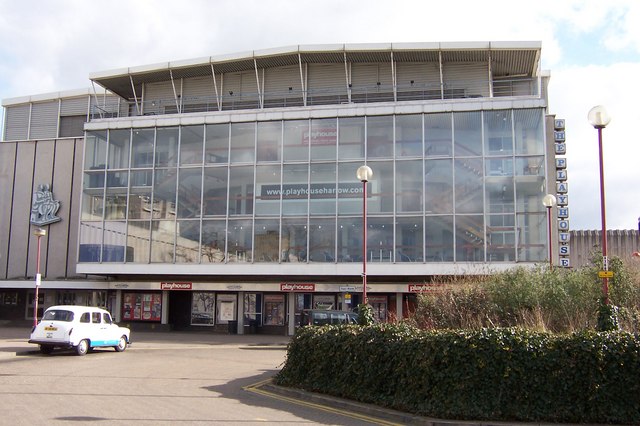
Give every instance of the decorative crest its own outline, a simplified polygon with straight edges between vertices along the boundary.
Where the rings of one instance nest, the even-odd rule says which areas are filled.
[[[30,223],[34,225],[41,226],[57,222],[61,220],[56,214],[60,206],[60,202],[54,199],[49,185],[42,184],[38,186],[38,190],[34,193],[31,210]]]

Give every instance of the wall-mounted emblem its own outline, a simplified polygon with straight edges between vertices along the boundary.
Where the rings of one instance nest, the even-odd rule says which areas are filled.
[[[38,186],[38,190],[34,193],[33,197],[31,210],[30,223],[34,225],[41,226],[46,225],[60,221],[60,217],[56,216],[60,206],[60,202],[54,199],[49,185],[44,185],[42,184]]]

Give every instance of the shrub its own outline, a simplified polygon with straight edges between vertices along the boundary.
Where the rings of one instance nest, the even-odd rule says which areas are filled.
[[[624,332],[598,333],[591,331],[561,335],[511,328],[497,328],[468,331],[458,330],[422,330],[403,324],[377,324],[371,327],[343,326],[305,327],[297,331],[289,346],[286,363],[275,379],[277,384],[297,387],[432,417],[465,420],[609,423],[638,424],[640,419],[640,349],[637,338]]]

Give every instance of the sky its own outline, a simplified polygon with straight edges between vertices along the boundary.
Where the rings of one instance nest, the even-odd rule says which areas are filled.
[[[0,99],[85,88],[90,87],[89,73],[127,67],[280,47],[311,44],[476,41],[539,41],[542,45],[541,67],[550,72],[549,95],[549,113],[566,120],[570,229],[601,229],[598,142],[597,132],[587,121],[588,110],[597,105],[604,105],[613,119],[603,131],[604,168],[607,229],[637,229],[640,218],[640,135],[632,129],[640,120],[640,83],[640,0],[538,0],[534,2],[458,0],[437,1],[419,0],[226,0],[118,0],[98,1],[76,0],[0,0]]]

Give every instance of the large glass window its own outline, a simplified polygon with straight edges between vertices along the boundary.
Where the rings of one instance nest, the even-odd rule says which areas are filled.
[[[484,262],[484,246],[485,242],[484,221],[482,215],[456,215],[455,220],[456,262]]]
[[[100,170],[105,169],[107,152],[107,131],[95,131],[93,132],[88,132],[86,138],[84,166],[85,170]]]
[[[280,240],[279,229],[279,222],[276,220],[256,220],[255,223],[254,258],[256,262],[278,262],[280,257],[279,244]]]
[[[209,164],[214,163],[227,163],[229,159],[229,131],[230,126],[227,124],[214,124],[206,126],[205,153],[205,163]]]
[[[151,224],[151,262],[164,263],[173,263],[174,259],[174,249],[176,233],[176,223],[172,220],[154,220]]]
[[[229,216],[250,215],[253,213],[254,181],[254,170],[253,166],[230,167],[229,186]]]
[[[396,245],[395,262],[423,262],[423,225],[421,216],[415,216],[413,217],[401,217],[396,220]]]
[[[256,123],[251,122],[251,123],[231,123],[230,150],[230,161],[233,163],[253,162],[255,157],[255,131]]]
[[[454,114],[454,144],[456,157],[473,156],[477,156],[482,155],[482,129],[481,112],[458,112]]]
[[[178,220],[176,226],[176,250],[175,259],[176,263],[199,263],[200,253],[199,247],[200,247],[200,220]]]
[[[123,129],[121,130],[111,130],[109,133],[109,147],[107,167],[111,169],[117,169],[126,168],[129,166],[130,144],[131,129]]]
[[[427,216],[425,220],[425,238],[426,242],[425,261],[430,262],[450,262],[454,261],[454,244],[453,221],[453,216],[447,215],[441,216]]]
[[[132,143],[131,166],[133,168],[147,168],[153,166],[154,146],[154,141],[155,129],[134,129],[132,133]]]
[[[148,171],[144,170],[140,171],[131,170],[129,202],[128,203],[128,219],[150,219],[152,210],[151,206],[152,182],[152,171]]]
[[[262,122],[258,123],[257,134],[257,162],[267,162],[280,161],[280,157],[282,148],[282,121],[275,121],[273,122]]]
[[[117,172],[107,172],[107,184],[105,200],[105,220],[121,219],[125,219],[127,211],[127,198],[128,176],[128,171],[121,171]]]
[[[196,168],[182,168],[179,170],[178,195],[178,201],[177,210],[178,218],[196,218],[201,216],[201,209],[202,167]]]
[[[221,263],[225,262],[226,226],[225,220],[203,220],[202,225],[201,259],[201,263]]]
[[[547,260],[547,239],[546,216],[546,212],[540,212],[538,213],[525,213],[517,214],[517,226],[516,230],[518,249],[518,260],[522,261],[537,262]]]
[[[102,262],[125,262],[125,252],[126,242],[125,238],[126,224],[124,221],[105,221],[104,226],[104,232],[102,254]]]
[[[512,129],[511,110],[499,110],[495,111],[484,111],[484,129],[485,151],[486,156],[513,154],[513,142]]]
[[[334,117],[330,119],[315,119],[311,121],[311,132],[307,132],[304,138],[304,143],[310,145],[312,161],[317,160],[336,160],[337,128],[337,121]]]
[[[314,262],[335,262],[335,227],[336,223],[334,218],[311,218],[309,226],[309,261]]]
[[[487,216],[487,260],[491,262],[498,262],[515,261],[515,214],[501,215],[492,214]]]
[[[227,262],[252,262],[252,235],[253,229],[251,220],[242,219],[244,220],[229,220],[228,226],[227,257]]]
[[[398,213],[423,212],[423,178],[422,160],[411,160],[409,161],[398,161],[396,164],[396,210]]]
[[[215,293],[211,292],[193,292],[192,295],[191,322],[192,325],[209,326],[214,324],[215,312]]]
[[[425,211],[428,213],[453,213],[453,163],[451,159],[436,159],[425,161]]]
[[[515,148],[517,155],[543,155],[545,151],[544,132],[544,127],[543,123],[544,115],[542,109],[525,109],[523,110],[514,110]]]
[[[217,216],[223,216],[227,214],[227,202],[228,198],[227,193],[229,167],[204,167],[204,183],[203,206],[203,213],[204,217]]]
[[[307,215],[308,207],[308,190],[309,168],[309,164],[297,164],[283,165],[283,172],[282,197],[282,212],[283,216],[293,216]]]
[[[394,208],[395,191],[394,184],[394,170],[392,161],[379,161],[368,163],[373,172],[373,176],[370,182],[369,192],[371,196],[368,203],[367,209],[371,214],[386,213],[392,213]],[[353,172],[355,176],[355,169]]]
[[[280,201],[281,195],[280,172],[281,168],[279,163],[272,165],[261,165],[256,167],[256,180],[258,190],[256,194],[255,207],[255,212],[256,216],[278,216],[280,213]]]
[[[158,128],[156,135],[156,142],[155,165],[158,166],[176,166],[178,158],[178,147],[179,129],[176,127],[171,127],[169,128]]]
[[[392,262],[394,258],[393,232],[394,230],[393,219],[389,217],[382,217],[378,218],[374,217],[369,219],[367,225],[367,260],[371,262]]]
[[[456,213],[482,213],[483,209],[483,166],[481,158],[470,158],[466,159],[455,159],[455,205]]]
[[[439,114],[425,114],[424,119],[425,153],[426,157],[443,156],[452,156],[452,134],[451,113],[441,113]]]
[[[175,169],[156,169],[154,176],[153,207],[152,217],[158,219],[170,219],[175,217],[176,187],[176,176]]]
[[[198,165],[202,164],[204,133],[204,126],[199,125],[197,126],[185,126],[181,127],[180,146],[180,165]]]
[[[309,120],[291,120],[289,121],[284,121],[284,161],[308,161],[309,157]]]
[[[339,159],[364,159],[365,131],[365,117],[352,117],[350,118],[339,118]]]
[[[310,177],[310,215],[334,215],[336,210],[336,163],[318,163],[316,164],[311,164]]]
[[[367,116],[367,158],[389,158],[393,156],[393,116]]]
[[[281,245],[282,253],[281,262],[307,262],[307,222],[306,218],[292,218],[290,219],[283,219],[282,224]]]
[[[266,294],[264,297],[264,325],[281,326],[285,324],[285,296],[282,294]]]
[[[417,114],[415,115],[400,115],[396,116],[395,125],[396,155],[398,157],[403,157],[422,156],[422,115]]]
[[[150,221],[133,221],[129,220],[127,228],[127,246],[132,249],[132,261],[135,263],[149,263],[150,237]]]
[[[361,216],[359,217],[341,218],[338,220],[337,237],[337,244],[338,262],[362,262],[363,250],[363,246],[362,241],[363,237],[362,224],[363,220]]]

